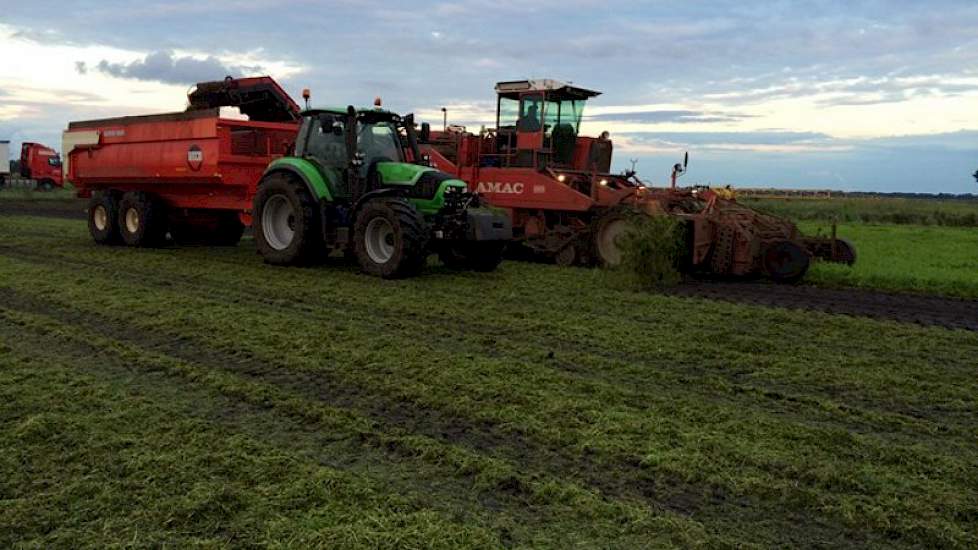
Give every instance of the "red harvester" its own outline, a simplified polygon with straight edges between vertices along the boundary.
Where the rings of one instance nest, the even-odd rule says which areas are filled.
[[[672,187],[654,188],[642,182],[633,171],[611,175],[612,142],[606,133],[597,138],[578,135],[585,102],[601,93],[554,80],[526,80],[497,83],[497,127],[473,134],[460,127],[448,127],[439,133],[422,126],[422,147],[434,167],[459,177],[497,206],[510,210],[515,238],[540,255],[550,256],[560,265],[618,264],[622,256],[615,239],[628,229],[628,217],[634,213],[675,216],[686,222],[689,246],[688,261],[691,271],[733,276],[766,275],[777,281],[796,281],[806,273],[812,257],[851,264],[855,259],[854,247],[842,239],[803,237],[791,221],[766,215],[738,203],[727,190],[676,187],[676,178],[685,172],[686,162],[674,166]]]

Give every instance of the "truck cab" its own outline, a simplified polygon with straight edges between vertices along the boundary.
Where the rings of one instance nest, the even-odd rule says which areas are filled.
[[[21,174],[24,178],[36,180],[38,188],[47,190],[63,186],[62,163],[58,152],[39,143],[25,142],[21,148],[20,166]]]

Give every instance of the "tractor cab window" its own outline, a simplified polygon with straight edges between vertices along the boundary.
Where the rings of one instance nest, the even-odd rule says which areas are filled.
[[[363,167],[364,173],[375,162],[398,162],[402,160],[402,150],[397,128],[393,122],[379,122],[365,123],[361,122],[358,126],[357,142],[358,150],[363,156]]]
[[[524,96],[521,103],[520,116],[517,126],[518,131],[531,133],[541,131],[543,122],[543,106],[544,102],[542,94],[533,94]]]
[[[341,169],[345,168],[348,164],[344,133],[344,123],[342,117],[331,118],[325,117],[318,117],[312,122],[304,154],[314,158],[325,166]]]
[[[520,110],[520,102],[515,99],[502,97],[499,99],[497,128],[514,128],[519,120]]]

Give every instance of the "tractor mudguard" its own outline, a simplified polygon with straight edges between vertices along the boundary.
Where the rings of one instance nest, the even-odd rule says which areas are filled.
[[[264,173],[263,178],[271,173],[280,172],[287,173],[298,178],[305,184],[313,198],[318,202],[324,201],[332,202],[334,195],[331,190],[330,184],[319,170],[309,161],[294,157],[282,157],[269,164]]]
[[[513,236],[511,221],[506,213],[492,208],[481,207],[467,209],[467,240],[484,241],[511,240]]]

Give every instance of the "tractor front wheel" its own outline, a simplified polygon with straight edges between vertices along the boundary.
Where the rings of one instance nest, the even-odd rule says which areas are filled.
[[[119,203],[117,220],[120,234],[126,245],[140,247],[153,247],[161,245],[164,241],[167,228],[167,221],[164,204],[148,193],[136,191],[125,193]]]
[[[354,229],[354,243],[357,260],[362,270],[366,273],[388,279],[404,278],[416,275],[423,269],[427,255],[427,234],[423,218],[413,205],[403,199],[374,199],[364,204],[356,219]]]
[[[272,174],[261,182],[254,200],[254,232],[257,249],[267,263],[278,265],[305,265],[311,263],[322,251],[324,246],[320,224],[320,220],[314,200],[303,183],[284,174]]]

